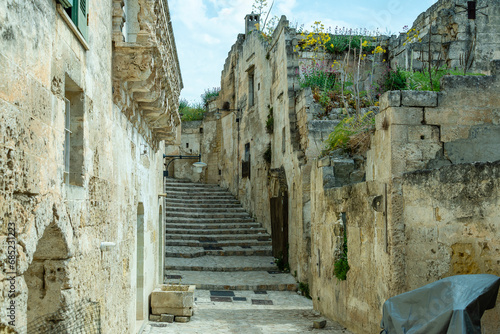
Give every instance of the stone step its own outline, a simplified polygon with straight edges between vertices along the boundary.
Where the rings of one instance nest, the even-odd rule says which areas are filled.
[[[167,206],[172,205],[176,206],[201,207],[221,207],[232,206],[237,207],[235,206],[241,207],[241,204],[237,200],[233,199],[193,199],[185,199],[167,198],[166,202]]]
[[[167,211],[166,217],[171,220],[178,218],[186,218],[201,219],[222,218],[226,219],[231,218],[239,219],[241,218],[245,219],[248,218],[252,218],[245,212],[207,212],[209,213],[201,212],[171,211]]]
[[[224,206],[213,208],[215,207],[202,208],[204,207],[188,207],[182,206],[175,207],[171,206],[167,206],[166,209],[167,215],[170,213],[174,213],[178,212],[185,213],[183,212],[202,213],[247,213],[244,209],[239,206],[229,207],[222,207]]]
[[[216,247],[209,247],[179,246],[166,246],[166,258],[170,257],[181,258],[191,258],[209,255],[214,256],[272,256],[272,246],[250,246],[249,248],[238,246]]]
[[[166,246],[173,246],[204,247],[243,247],[241,246],[249,247],[272,246],[272,242],[269,240],[262,241],[253,239],[235,240],[220,240],[212,242],[208,241],[190,240],[174,239],[166,240]]]
[[[193,186],[171,186],[167,185],[165,188],[167,192],[171,191],[178,192],[185,192],[190,193],[202,191],[203,192],[208,192],[225,193],[229,193],[228,190],[215,186],[207,186],[203,187],[197,186],[199,187]]]
[[[166,185],[183,186],[189,185],[190,186],[209,187],[219,187],[218,185],[214,184],[196,183],[189,180],[175,179],[173,179],[167,178],[165,182]]]
[[[167,229],[171,228],[178,229],[204,229],[208,230],[227,229],[244,229],[257,228],[261,228],[261,224],[256,222],[240,223],[236,222],[228,223],[184,223],[180,224],[176,223],[170,223],[168,222],[165,224]]]
[[[166,228],[166,235],[182,234],[183,235],[201,235],[199,234],[206,235],[217,235],[221,234],[225,235],[232,234],[242,235],[249,234],[258,234],[260,233],[265,234],[268,232],[263,228],[256,228],[250,227],[252,228],[243,228],[221,229],[195,229],[173,228]]]
[[[202,242],[216,242],[234,240],[240,240],[244,241],[247,240],[270,241],[271,239],[270,235],[261,233],[262,234],[222,234],[224,233],[209,235],[204,234],[206,233],[196,234],[166,234],[166,240],[196,240]]]
[[[227,272],[205,271],[207,272],[173,270],[168,272],[165,278],[165,284],[178,284],[180,280],[182,284],[195,285],[197,289],[216,290],[229,290],[280,291],[297,291],[297,283],[291,274],[281,273],[272,274],[267,271],[255,271],[251,273],[243,271],[241,272]],[[167,275],[176,277],[179,276],[182,278],[167,278]]]
[[[215,223],[213,224],[222,223],[239,223],[254,222],[254,219],[250,217],[246,218],[200,218],[178,217],[168,217],[167,215],[166,220],[167,223],[176,223],[180,225],[187,224],[210,224]]]
[[[205,201],[209,200],[216,201],[223,201],[234,202],[235,200],[233,196],[231,195],[210,195],[197,193],[182,195],[176,195],[168,194],[167,192],[167,203],[172,200],[183,201],[190,200]]]
[[[225,272],[244,271],[276,271],[278,270],[274,262],[274,258],[271,256],[227,256],[223,257],[219,256],[202,256],[200,257],[187,259],[179,258],[167,258],[165,266],[165,272],[167,275],[170,270],[195,271],[221,271]]]
[[[218,190],[195,189],[193,190],[183,190],[178,188],[175,188],[171,189],[166,191],[166,192],[168,196],[190,196],[197,195],[223,197],[227,197],[234,198],[234,197],[230,192],[223,190],[218,189]]]

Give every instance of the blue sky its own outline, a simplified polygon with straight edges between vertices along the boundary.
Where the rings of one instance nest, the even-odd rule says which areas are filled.
[[[168,0],[184,85],[181,97],[191,102],[198,102],[205,89],[220,86],[220,77],[226,57],[238,34],[244,32],[244,17],[252,11],[253,0]],[[381,33],[399,33],[405,25],[411,26],[416,17],[437,1],[435,0],[422,0],[418,1],[392,0],[385,1],[377,0],[276,0],[270,16],[286,15],[289,21],[300,25],[304,24],[305,29],[310,28],[314,21],[320,21],[328,27],[366,28],[373,31],[378,28]]]

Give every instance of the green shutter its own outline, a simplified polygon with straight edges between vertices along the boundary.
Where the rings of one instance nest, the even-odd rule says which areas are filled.
[[[74,11],[77,13],[77,21],[75,22],[78,28],[83,36],[87,41],[88,37],[87,15],[88,11],[88,0],[74,0],[74,4],[77,5],[77,10]]]

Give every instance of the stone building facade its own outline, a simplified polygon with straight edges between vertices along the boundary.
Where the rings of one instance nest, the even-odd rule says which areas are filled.
[[[432,22],[431,47],[440,48],[435,52],[443,55],[443,47],[451,51],[443,63],[457,68],[472,45],[464,42],[470,36],[462,30],[477,26],[472,50],[473,58],[468,70],[488,74],[482,77],[445,77],[441,83],[442,92],[394,91],[382,96],[370,147],[365,158],[330,156],[317,160],[324,142],[339,120],[317,120],[318,106],[314,103],[310,89],[300,89],[298,81],[299,64],[311,56],[295,49],[300,37],[283,16],[270,41],[263,40],[256,32],[240,35],[230,51],[221,76],[221,90],[218,99],[210,106],[204,121],[189,126],[190,139],[197,143],[202,160],[211,160],[200,181],[220,184],[238,197],[245,207],[272,234],[276,257],[285,257],[297,281],[308,282],[315,308],[357,333],[378,332],[384,301],[397,294],[414,289],[441,278],[458,274],[487,273],[499,275],[498,217],[499,138],[498,61],[491,62],[500,50],[495,38],[485,40],[487,34],[495,29],[499,18],[497,4],[478,2],[476,22],[463,21],[454,1],[441,0],[418,18],[415,25],[425,43],[425,25]],[[386,38],[387,61],[394,67],[406,63],[405,52],[414,57],[413,68],[417,68],[419,55],[406,44],[406,36]],[[333,272],[344,246],[348,249],[349,270],[345,281],[338,281]],[[497,331],[500,315],[498,306],[483,317],[484,332]],[[431,20],[446,12],[456,24],[457,40],[446,40],[436,35],[448,29],[450,22],[443,19]],[[187,169],[179,164],[173,170],[188,176]],[[480,13],[486,11],[487,21]]]
[[[167,1],[124,0],[102,1],[95,0],[74,2],[50,0],[8,1],[0,2],[0,244],[1,273],[0,332],[39,332],[34,326],[47,324],[46,314],[62,310],[79,311],[72,306],[89,301],[98,306],[102,333],[136,333],[136,320],[147,319],[149,308],[148,296],[156,285],[163,281],[164,222],[163,187],[163,156],[165,145],[179,145],[178,99],[182,84]],[[64,328],[79,318],[80,326],[86,326],[83,315],[75,312],[74,318],[49,323]],[[15,304],[15,311],[7,310]]]

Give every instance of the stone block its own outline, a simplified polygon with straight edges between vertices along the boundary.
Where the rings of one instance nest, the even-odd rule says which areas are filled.
[[[334,179],[333,168],[330,166],[326,166],[328,167],[322,167],[323,185],[324,188],[330,188],[334,187],[335,182]]]
[[[170,314],[182,316],[192,316],[192,309],[194,302],[194,297],[195,285],[161,285],[152,291],[151,296],[151,306],[153,314]]]
[[[350,159],[332,159],[333,171],[334,176],[335,180],[335,186],[340,187],[351,183],[350,177],[352,172],[354,171],[354,160]]]
[[[181,308],[163,307],[152,307],[152,313],[156,315],[167,314],[171,314],[175,316],[192,316],[193,312],[192,307]]]
[[[480,162],[495,161],[500,160],[500,147],[498,144],[500,141],[500,126],[490,125],[484,125],[480,126],[475,126],[471,128],[469,138],[444,143],[445,155],[455,164],[465,163]]]
[[[402,99],[402,106],[409,107],[436,107],[438,102],[437,92],[427,91],[401,91]]]
[[[330,166],[330,157],[326,157],[319,159],[317,162],[317,164],[318,168]]]
[[[313,328],[318,329],[320,329],[325,328],[327,321],[325,320],[320,320],[318,321],[314,321],[313,324]]]
[[[150,321],[159,322],[161,317],[162,316],[158,315],[150,314],[149,317],[149,319]]]
[[[441,136],[440,140],[443,142],[449,142],[468,138],[471,127],[469,126],[447,125],[445,126],[441,126]]]
[[[160,316],[160,320],[158,320],[162,322],[173,323],[174,321],[174,317],[176,317],[172,314],[162,314]]]
[[[437,126],[422,125],[418,126],[408,126],[408,142],[426,142],[430,141],[435,142],[440,140],[439,135],[439,129]]]
[[[186,316],[176,316],[175,318],[175,322],[186,323],[190,321],[190,317]]]
[[[390,107],[397,107],[401,106],[401,91],[389,91],[381,95],[381,96],[379,100],[380,104],[380,111],[382,111]]]
[[[423,108],[402,107],[398,108],[389,108],[386,110],[387,120],[390,125],[394,124],[401,125],[421,125],[423,121]]]

